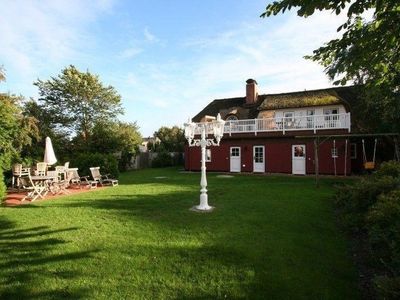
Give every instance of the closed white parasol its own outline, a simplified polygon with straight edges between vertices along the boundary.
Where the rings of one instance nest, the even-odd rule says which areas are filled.
[[[56,163],[57,161],[52,144],[50,137],[46,137],[45,144],[44,163],[45,161],[48,165],[52,165]]]

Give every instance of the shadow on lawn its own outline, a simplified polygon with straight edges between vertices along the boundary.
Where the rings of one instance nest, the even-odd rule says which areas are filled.
[[[218,193],[213,193],[213,203],[217,206],[214,212],[205,214],[190,211],[191,206],[198,204],[198,192],[193,192],[175,192],[153,196],[147,195],[135,195],[130,196],[109,195],[105,198],[57,203],[52,206],[69,207],[85,207],[107,211],[107,214],[115,214],[128,222],[134,218],[155,224],[167,234],[172,234],[174,238],[185,240],[186,237],[191,238],[197,235],[204,241],[204,245],[199,247],[175,247],[161,244],[160,248],[152,247],[139,247],[139,253],[154,253],[154,257],[163,257],[168,261],[168,265],[175,266],[173,272],[189,281],[194,279],[195,283],[189,282],[189,286],[193,287],[197,284],[203,284],[202,288],[192,290],[184,289],[175,291],[178,299],[208,299],[223,298],[234,299],[238,297],[232,294],[232,289],[242,295],[240,298],[259,298],[268,297],[272,290],[279,295],[282,291],[276,291],[274,285],[287,290],[282,294],[289,296],[293,296],[291,288],[285,286],[287,281],[275,282],[271,286],[265,270],[270,269],[269,262],[270,250],[263,241],[267,238],[260,235],[266,223],[260,219],[253,220],[251,224],[243,224],[241,215],[248,214],[233,204],[227,205],[225,200],[218,201]],[[221,278],[218,273],[220,269],[231,270]],[[205,281],[215,285],[211,290],[204,286]],[[151,288],[156,288],[157,282],[164,282],[158,278]],[[189,269],[186,274],[180,271],[180,267]],[[230,281],[217,283],[213,282],[221,279]],[[255,251],[251,247],[263,246]],[[160,275],[166,270],[160,270]],[[204,268],[204,263],[209,269]],[[210,270],[214,275],[210,275]]]
[[[77,299],[87,297],[88,293],[87,289],[70,290],[67,285],[65,288],[53,288],[49,287],[47,291],[42,288],[44,282],[49,278],[62,280],[66,280],[79,276],[75,271],[59,270],[55,267],[51,268],[51,264],[66,261],[78,261],[90,257],[92,252],[88,251],[68,253],[64,254],[50,254],[59,245],[66,243],[66,241],[51,236],[61,232],[77,230],[79,228],[67,228],[59,230],[51,230],[45,226],[17,229],[15,224],[1,215],[0,223],[0,299],[49,299],[70,298]]]

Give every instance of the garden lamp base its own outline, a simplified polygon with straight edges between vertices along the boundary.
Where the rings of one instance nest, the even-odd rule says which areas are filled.
[[[216,208],[212,206],[204,207],[202,207],[199,205],[196,206],[192,206],[194,207],[190,208],[190,211],[206,213],[211,212]]]

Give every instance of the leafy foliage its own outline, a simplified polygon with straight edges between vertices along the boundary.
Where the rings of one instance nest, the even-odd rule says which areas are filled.
[[[3,81],[5,81],[6,77],[5,76],[5,72],[3,66],[0,66],[0,82]]]
[[[385,299],[397,299],[400,294],[400,180],[400,162],[388,162],[382,164],[379,170],[375,174],[370,175],[356,183],[355,185],[342,188],[337,193],[337,203],[347,229],[356,230],[367,233],[368,237],[368,244],[372,251],[371,260],[375,265],[377,275],[374,281],[380,298]]]
[[[120,170],[124,170],[131,159],[137,152],[138,148],[142,141],[142,138],[136,123],[113,122],[109,121],[107,122],[97,122],[94,126],[90,140],[89,151],[105,153],[118,153],[120,157],[119,162],[119,166]]]
[[[0,204],[6,194],[6,187],[4,181],[3,170],[1,166],[0,164]]]
[[[26,146],[32,144],[33,141],[39,138],[37,123],[37,121],[34,117],[24,116],[21,107],[22,97],[4,93],[0,93],[0,164],[3,169],[9,169],[13,160],[19,160],[21,157],[21,150]]]
[[[302,17],[307,17],[318,11],[327,10],[339,14],[347,9],[347,21],[336,30],[344,33],[340,38],[332,40],[314,51],[312,56],[305,57],[318,62],[325,67],[326,74],[337,84],[343,85],[349,82],[366,86],[363,95],[364,100],[360,108],[371,117],[370,128],[375,128],[381,131],[391,130],[398,132],[400,128],[400,25],[400,2],[396,0],[357,0],[353,1],[345,0],[320,0],[316,1],[283,0],[275,1],[267,6],[265,12],[260,16],[267,17],[293,9],[297,9],[297,14]],[[360,15],[368,10],[373,11],[373,19],[369,21],[364,20]]]
[[[59,75],[46,81],[39,80],[34,83],[39,89],[40,101],[50,116],[52,116],[52,123],[65,128],[71,133],[82,136],[84,141],[88,141],[92,128],[97,121],[111,120],[123,112],[121,105],[121,97],[112,86],[104,86],[100,81],[98,76],[94,75],[89,72],[81,72],[72,65],[67,68],[63,69]]]
[[[72,158],[70,162],[70,166],[77,167],[79,170],[79,176],[89,176],[91,175],[90,171],[90,167],[100,167],[100,172],[103,174],[111,174],[114,178],[118,177],[119,173],[117,160],[114,155],[110,154],[94,153],[82,153]]]
[[[161,142],[155,147],[156,151],[179,152],[183,152],[185,141],[184,133],[183,129],[179,128],[178,126],[174,126],[170,128],[164,126],[154,133],[154,137],[158,138]]]

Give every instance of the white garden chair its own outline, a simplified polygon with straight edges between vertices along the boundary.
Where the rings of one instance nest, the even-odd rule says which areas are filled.
[[[102,175],[101,175],[100,171],[100,167],[91,167],[90,169],[92,176],[93,180],[97,182],[101,185],[105,185],[109,184],[113,186],[117,186],[118,184],[118,180],[110,178],[109,179],[110,174]]]
[[[20,201],[24,201],[29,198],[33,201],[34,201],[39,197],[43,199],[45,195],[46,191],[46,186],[44,185],[38,184],[34,184],[31,177],[30,172],[28,172],[28,174],[29,175],[20,177],[20,181],[23,189],[27,191],[27,195]]]
[[[47,172],[47,163],[43,162],[38,162],[36,165],[36,175],[41,176],[46,176]]]
[[[12,188],[17,187],[19,190],[21,186],[20,179],[22,176],[26,176],[29,174],[30,170],[29,168],[23,168],[22,164],[14,164],[12,168]]]
[[[89,180],[89,177],[87,176],[80,176],[78,172],[78,168],[69,168],[68,171],[68,176],[70,179],[70,184],[73,185],[78,185],[80,189],[82,186],[86,186],[92,189],[93,188],[97,188],[97,181],[95,181]]]

